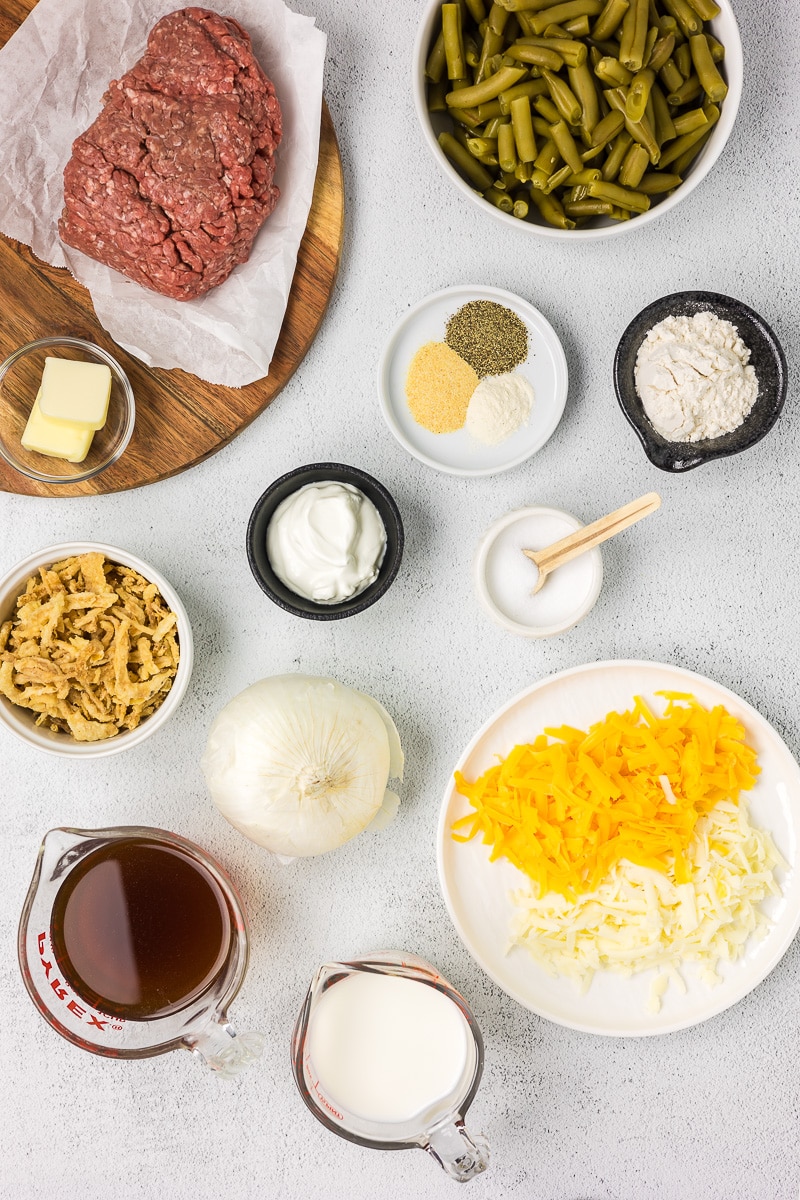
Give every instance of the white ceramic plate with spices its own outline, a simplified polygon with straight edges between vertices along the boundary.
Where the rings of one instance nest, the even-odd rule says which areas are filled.
[[[490,862],[490,848],[478,839],[457,843],[451,833],[453,822],[472,811],[469,802],[457,792],[452,775],[444,794],[437,835],[437,856],[440,885],[453,923],[468,951],[501,989],[525,1007],[554,1022],[589,1033],[611,1036],[647,1036],[685,1029],[724,1011],[754,989],[780,961],[800,927],[800,873],[798,867],[800,820],[800,768],[778,733],[754,708],[726,688],[702,676],[675,666],[651,662],[618,660],[582,665],[547,677],[512,699],[488,720],[464,751],[455,767],[471,782],[519,744],[529,742],[546,727],[568,725],[585,730],[612,710],[627,711],[638,694],[661,713],[663,704],[655,695],[660,689],[691,693],[707,708],[720,704],[744,725],[746,742],[756,751],[761,772],[753,789],[747,793],[751,825],[768,831],[788,867],[776,872],[782,894],[768,897],[759,906],[770,922],[761,941],[751,935],[741,958],[717,965],[721,981],[711,988],[702,981],[695,963],[680,967],[688,989],[683,993],[671,982],[657,1014],[647,1010],[654,969],[627,977],[599,970],[583,995],[572,979],[548,976],[522,946],[509,947],[513,905],[510,893],[524,884],[527,878],[503,858]]]
[[[418,460],[438,470],[459,476],[486,476],[506,471],[525,461],[549,440],[559,423],[565,407],[568,388],[568,373],[565,355],[557,334],[543,315],[527,301],[499,288],[466,285],[448,288],[427,297],[408,311],[392,332],[380,360],[378,376],[378,390],[383,416],[396,439]],[[484,445],[463,428],[451,433],[434,434],[415,421],[406,398],[406,379],[415,352],[428,342],[444,342],[447,323],[464,304],[474,301],[490,301],[509,309],[524,323],[528,334],[528,357],[516,369],[533,387],[534,398],[529,420],[497,445]]]

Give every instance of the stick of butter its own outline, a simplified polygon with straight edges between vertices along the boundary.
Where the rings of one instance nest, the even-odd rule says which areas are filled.
[[[107,365],[82,361],[46,357],[39,402],[42,415],[49,418],[77,423],[93,430],[101,429],[106,420],[112,382],[111,371]]]
[[[87,456],[95,431],[84,424],[49,418],[42,413],[40,403],[42,392],[40,387],[21,439],[22,445],[26,450],[52,457],[60,458],[72,463],[82,463]]]

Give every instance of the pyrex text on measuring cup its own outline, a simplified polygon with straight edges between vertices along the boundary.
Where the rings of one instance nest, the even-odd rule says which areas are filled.
[[[469,1137],[463,1119],[477,1091],[484,1061],[481,1033],[463,997],[426,961],[410,954],[374,954],[356,960],[322,965],[313,979],[294,1032],[292,1051],[294,1078],[306,1104],[321,1123],[340,1136],[367,1147],[390,1150],[420,1147],[429,1152],[452,1178],[464,1183],[486,1169],[489,1157],[483,1139]]]
[[[20,922],[18,952],[24,982],[36,1007],[54,1029],[72,1043],[99,1055],[118,1058],[144,1058],[182,1047],[190,1049],[224,1077],[234,1076],[262,1052],[263,1036],[254,1032],[237,1036],[227,1019],[227,1008],[242,984],[248,961],[248,935],[245,914],[235,888],[221,867],[194,843],[164,830],[133,826],[98,830],[52,829],[43,840]]]

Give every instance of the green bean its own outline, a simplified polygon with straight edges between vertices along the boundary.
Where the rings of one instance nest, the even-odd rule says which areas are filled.
[[[543,144],[534,162],[534,166],[535,170],[544,171],[548,177],[553,173],[561,159],[560,153],[555,143],[551,138]]]
[[[448,106],[447,111],[454,121],[458,122],[462,125],[471,130],[478,129],[482,124],[477,109],[461,109],[457,107]]]
[[[517,161],[513,130],[510,122],[502,123],[498,130],[497,151],[499,163],[502,171],[512,172],[516,169]]]
[[[725,49],[721,42],[706,32],[705,36],[710,48],[712,60],[716,63],[724,60],[725,54]]]
[[[672,165],[674,171],[683,176],[698,156],[714,130],[709,128],[707,131],[701,131],[701,135],[695,143],[687,148],[684,152]]]
[[[488,27],[493,33],[503,35],[509,18],[509,12],[506,7],[497,3],[493,3],[488,16]]]
[[[491,173],[470,154],[468,150],[457,141],[455,137],[443,131],[438,138],[439,145],[451,163],[463,172],[474,186],[484,193],[492,186],[493,181]]]
[[[644,117],[650,97],[652,87],[655,81],[655,74],[650,68],[645,68],[634,76],[629,87],[626,101],[625,114],[631,121],[639,121]]]
[[[631,5],[622,21],[622,33],[619,52],[619,60],[625,67],[634,72],[640,71],[643,65],[648,28],[648,0],[631,0]]]
[[[660,36],[655,43],[646,64],[651,69],[656,72],[660,71],[671,55],[675,45],[675,39],[673,34],[669,34],[664,36]]]
[[[522,161],[533,162],[538,154],[532,120],[531,104],[529,98],[523,96],[514,100],[511,105],[511,121],[514,140],[518,157]]]
[[[673,120],[673,125],[677,136],[681,136],[685,134],[690,133],[697,129],[702,128],[708,124],[706,113],[702,108],[698,108],[676,115]]]
[[[654,132],[659,145],[663,147],[664,142],[671,140],[677,136],[670,108],[665,97],[658,84],[654,84],[651,94],[654,112]]]
[[[501,106],[498,100],[483,103],[475,107],[480,121],[485,122],[503,115]]]
[[[645,46],[643,54],[643,67],[647,67],[654,47],[657,40],[659,31],[656,27],[652,26],[648,29],[645,41]]]
[[[609,202],[590,198],[564,202],[564,210],[566,215],[577,220],[581,218],[602,215],[610,215],[613,207]]]
[[[650,206],[650,198],[643,193],[622,187],[616,184],[600,180],[587,184],[587,196],[608,201],[614,205],[633,212],[646,212]]]
[[[637,122],[631,121],[626,114],[626,97],[623,89],[617,89],[604,92],[605,97],[611,107],[623,113],[626,131],[649,152],[651,164],[655,165],[659,162],[660,154],[660,148],[651,127],[645,118]]]
[[[568,187],[574,188],[584,186],[594,180],[602,178],[600,170],[584,168],[581,171],[568,175],[565,181]]]
[[[446,97],[447,105],[455,105],[459,107],[472,107],[497,98],[501,92],[518,83],[525,73],[524,69],[505,67],[480,83],[456,92],[451,91]]]
[[[461,6],[456,3],[445,3],[441,5],[442,17],[442,31],[448,78],[452,80],[463,78],[467,75],[464,53],[461,16]]]
[[[483,132],[483,136],[486,138],[494,138],[496,141],[498,128],[502,122],[500,117],[495,117],[486,123]]]
[[[509,12],[523,12],[528,13],[541,11],[553,6],[553,0],[501,0],[503,7]]]
[[[485,137],[467,138],[467,148],[472,155],[479,159],[487,155],[496,155],[498,147],[498,139]]]
[[[632,215],[631,211],[616,206],[612,206],[610,214],[608,214],[611,220],[624,221],[630,220]]]
[[[525,183],[529,183],[531,180],[534,168],[532,163],[523,163],[519,162],[515,171],[515,174],[519,182]]]
[[[519,11],[516,15],[520,30],[520,33],[525,36],[532,36],[533,32],[531,28],[527,14]]]
[[[530,184],[532,190],[543,191],[547,187],[549,180],[549,175],[543,169],[534,167],[531,175]]]
[[[564,64],[564,59],[556,52],[539,45],[522,45],[517,43],[507,49],[506,56],[512,60],[534,65],[540,68],[546,68],[552,71],[559,71]]]
[[[683,182],[681,175],[660,171],[648,172],[643,176],[638,185],[638,190],[647,195],[659,195],[673,190]]]
[[[593,147],[603,147],[620,133],[624,126],[624,115],[615,110],[608,113],[597,125],[593,131],[591,141]]]
[[[549,49],[559,55],[565,64],[572,67],[579,66],[586,62],[588,55],[587,47],[583,42],[562,38],[520,38],[517,44],[528,46],[541,46]]]
[[[693,65],[691,55],[691,50],[687,40],[677,47],[673,56],[675,62],[682,75],[683,79],[687,79],[693,72]]]
[[[426,62],[425,73],[426,78],[434,83],[439,83],[443,76],[446,66],[446,58],[444,48],[444,42],[443,33],[440,31],[432,46]]]
[[[710,127],[714,125],[719,118],[720,109],[714,105],[709,105],[705,111],[707,120],[707,125],[677,138],[665,151],[661,159],[662,168],[676,162],[684,153],[690,149],[703,137],[710,132]]]
[[[529,211],[529,203],[524,193],[520,191],[513,195],[513,202],[512,215],[519,219],[525,219]]]
[[[702,20],[712,20],[720,14],[721,10],[719,5],[713,0],[688,0],[688,2]]]
[[[578,124],[581,117],[581,105],[568,85],[557,76],[544,69],[543,76],[547,83],[551,98],[556,107],[561,115],[568,124]]]
[[[665,88],[668,94],[674,93],[682,86],[684,79],[674,60],[670,58],[664,64],[659,72],[659,77]]]
[[[585,15],[590,17],[599,15],[603,7],[603,0],[566,0],[566,2],[557,4],[542,11],[530,18],[530,23],[535,35],[541,34],[550,23],[558,23]]]
[[[548,93],[546,81],[542,79],[524,81],[499,94],[498,101],[502,115],[509,115],[511,103],[516,99],[523,96],[530,99]]]
[[[485,199],[504,212],[511,213],[513,209],[513,201],[506,191],[500,190],[496,186],[492,186],[483,193]]]
[[[567,217],[561,204],[555,196],[546,194],[538,189],[531,189],[531,197],[540,214],[547,223],[565,230],[575,228],[575,222]]]
[[[557,188],[564,186],[571,173],[571,168],[565,164],[560,167],[554,174],[549,177],[544,188],[541,189],[545,195],[549,195]]]
[[[649,156],[646,150],[635,141],[628,151],[620,169],[618,180],[621,185],[631,188],[636,188],[643,177],[649,163]]]
[[[676,20],[684,36],[688,37],[702,31],[702,20],[686,0],[662,0],[663,6]]]
[[[629,86],[634,74],[621,64],[616,58],[603,57],[595,68],[595,75],[604,83],[611,87]]]
[[[594,41],[609,39],[615,33],[622,20],[629,8],[629,0],[607,0],[606,4],[590,33]]]
[[[429,112],[447,112],[447,107],[445,100],[445,93],[450,83],[443,80],[439,80],[441,81],[429,83],[427,90],[427,106]]]
[[[533,101],[533,107],[549,124],[553,124],[562,118],[559,111],[550,99],[549,96],[537,96]]]
[[[573,37],[578,38],[588,38],[590,31],[590,19],[588,15],[584,15],[571,19],[564,24],[564,31]]]
[[[467,8],[474,21],[478,24],[486,18],[486,9],[482,0],[464,0]]]
[[[532,117],[532,125],[535,134],[547,140],[550,138],[549,128],[553,121],[549,121],[538,115]],[[558,117],[557,110],[556,111],[556,117]]]
[[[550,131],[551,137],[564,161],[570,168],[572,172],[579,172],[583,165],[578,148],[566,123],[562,120],[552,126]]]
[[[712,103],[719,103],[724,100],[728,90],[727,86],[713,60],[708,42],[703,34],[690,37],[689,42],[692,59],[699,79],[704,91]]]
[[[673,107],[677,107],[691,103],[703,94],[703,88],[697,75],[692,75],[674,92],[670,93],[667,97],[668,103]]]
[[[613,142],[611,150],[601,170],[602,179],[607,182],[613,181],[617,176],[628,150],[633,143],[633,139],[625,128]]]
[[[503,39],[502,35],[495,32],[487,26],[484,36],[479,62],[475,77],[475,82],[478,83],[484,79],[486,72],[488,62],[502,49],[503,43]]]
[[[480,60],[480,53],[477,42],[471,35],[465,34],[463,39],[464,43],[464,55],[466,63],[473,71],[478,67]]]
[[[584,62],[581,66],[567,68],[568,79],[572,91],[578,100],[582,110],[580,123],[583,130],[589,137],[600,119],[600,109],[598,93],[593,75],[588,63]]]

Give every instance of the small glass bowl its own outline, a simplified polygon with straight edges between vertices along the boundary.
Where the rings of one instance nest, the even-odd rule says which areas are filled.
[[[126,374],[112,355],[97,345],[76,337],[61,336],[38,339],[17,349],[0,366],[0,455],[13,468],[29,478],[51,484],[73,484],[95,477],[119,459],[129,443],[135,424],[135,404],[133,391]],[[112,387],[105,427],[95,432],[87,458],[79,464],[25,450],[20,441],[41,382],[45,361],[47,356],[104,364],[111,369]]]

